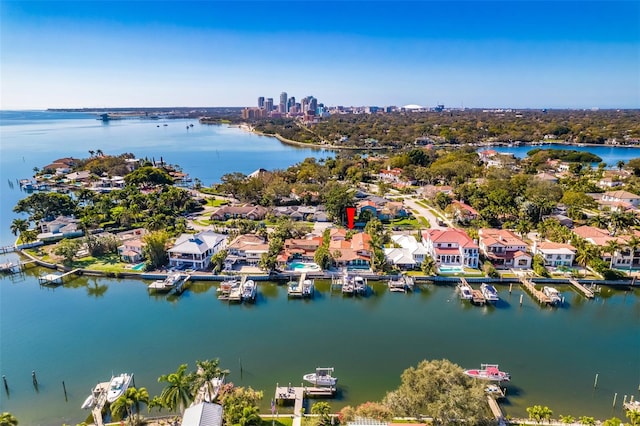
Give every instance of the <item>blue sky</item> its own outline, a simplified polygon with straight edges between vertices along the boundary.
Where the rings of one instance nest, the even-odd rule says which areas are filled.
[[[311,94],[328,105],[400,105],[410,104],[476,107],[551,108],[640,108],[640,2],[634,1],[377,1],[210,1],[182,2],[142,0],[101,2],[17,1],[0,0],[0,109],[64,107],[167,106],[254,106],[258,96],[277,98],[282,90],[298,98]]]

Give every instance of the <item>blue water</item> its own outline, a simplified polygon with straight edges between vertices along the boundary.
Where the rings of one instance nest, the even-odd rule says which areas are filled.
[[[640,157],[640,148],[631,147],[609,146],[571,146],[560,144],[547,144],[538,146],[530,146],[526,145],[510,147],[504,146],[496,146],[488,148],[483,148],[480,150],[488,149],[492,149],[500,153],[510,153],[521,159],[526,157],[528,152],[536,148],[545,149],[563,149],[590,152],[601,157],[603,162],[609,167],[616,167],[618,161],[622,161],[627,162],[631,159]]]

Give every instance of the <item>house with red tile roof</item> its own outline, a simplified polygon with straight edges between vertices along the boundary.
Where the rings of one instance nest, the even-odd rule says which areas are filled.
[[[479,239],[479,248],[483,255],[497,268],[507,268],[528,269],[531,267],[532,257],[527,251],[528,245],[514,233],[508,230],[493,229],[483,228],[478,231]]]
[[[350,240],[342,239],[338,238],[329,240],[329,251],[334,257],[334,264],[339,267],[345,267],[349,269],[370,269],[371,265],[371,257],[372,253],[371,242],[371,237],[367,234],[362,232],[353,235]]]
[[[455,228],[449,228],[445,229],[430,229],[422,232],[422,241],[428,253],[436,262],[438,266],[455,266],[477,268],[479,257],[479,246],[469,236],[465,231]]]

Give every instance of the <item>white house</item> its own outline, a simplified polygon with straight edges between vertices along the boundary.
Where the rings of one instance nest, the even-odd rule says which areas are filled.
[[[185,410],[182,419],[181,426],[221,426],[223,419],[223,408],[220,404],[206,402],[202,402],[191,406]]]
[[[170,267],[180,267],[194,269],[205,269],[209,266],[212,256],[226,247],[226,236],[210,231],[205,231],[195,234],[182,234],[176,241],[173,247],[168,250],[169,260]]]
[[[452,267],[450,266],[477,268],[479,257],[479,247],[463,230],[455,228],[449,228],[447,229],[430,229],[422,233],[423,242],[429,255],[436,261],[438,267],[445,266]]]
[[[39,240],[48,241],[65,238],[70,238],[83,235],[83,231],[78,229],[79,220],[69,216],[60,216],[50,221],[39,221],[40,232],[37,237]]]
[[[542,256],[546,266],[550,266],[554,267],[563,266],[570,267],[574,262],[576,250],[572,245],[568,244],[551,242],[546,241],[540,243],[534,244],[534,255],[538,254]]]
[[[527,244],[521,239],[516,236],[513,232],[508,230],[490,229],[484,229],[478,230],[479,240],[479,247],[484,256],[497,268],[510,268],[527,269],[531,267],[532,256],[527,251]]]
[[[420,266],[428,254],[426,247],[414,237],[410,235],[393,235],[391,238],[394,243],[401,247],[385,248],[384,252],[387,260],[392,264],[402,269],[412,269]]]
[[[617,190],[615,191],[609,191],[604,193],[602,197],[602,201],[608,202],[621,203],[628,203],[634,207],[638,208],[640,204],[640,196],[623,190]]]

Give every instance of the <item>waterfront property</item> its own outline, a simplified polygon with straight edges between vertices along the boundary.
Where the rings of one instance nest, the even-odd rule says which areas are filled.
[[[422,232],[423,243],[429,254],[437,263],[439,267],[449,267],[453,266],[462,267],[477,268],[479,259],[479,250],[478,246],[463,230],[454,228],[444,229],[431,229]]]
[[[527,245],[523,240],[519,238],[511,231],[507,230],[491,229],[485,228],[478,230],[479,240],[479,247],[483,255],[497,268],[506,268],[529,269],[531,266],[532,256],[527,251]]]
[[[199,270],[206,269],[210,264],[212,256],[226,247],[226,236],[210,231],[205,231],[195,234],[183,234],[177,239],[172,248],[167,251],[169,256],[169,263],[171,267],[178,267],[184,269],[190,269]]]
[[[418,242],[414,236],[410,235],[399,234],[390,236],[394,244],[398,245],[401,247],[385,248],[384,250],[386,259],[391,264],[401,269],[406,270],[419,268],[428,253],[426,248],[422,242]]]
[[[228,254],[224,262],[224,269],[228,271],[241,268],[243,266],[257,266],[262,255],[268,252],[269,245],[265,239],[254,234],[244,234],[237,237],[230,243],[226,247]]]
[[[83,231],[78,228],[80,221],[75,218],[67,216],[59,216],[51,220],[43,220],[39,222],[40,232],[37,236],[38,239],[42,241],[53,241],[65,238],[71,238],[83,235]]]
[[[541,255],[545,262],[545,266],[558,267],[572,267],[575,258],[576,250],[573,246],[569,244],[544,241],[545,242],[535,243],[533,248],[534,254],[538,254]]]

